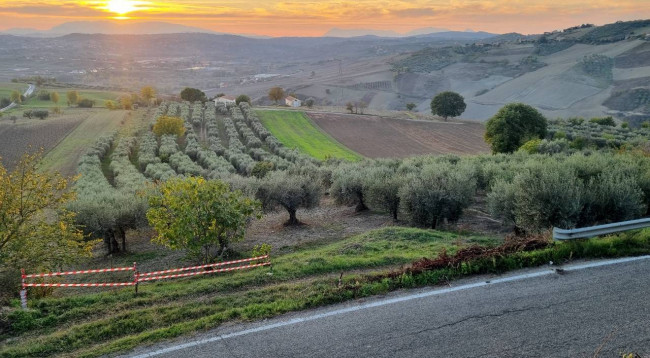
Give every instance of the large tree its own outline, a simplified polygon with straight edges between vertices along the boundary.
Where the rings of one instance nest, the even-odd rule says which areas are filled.
[[[211,262],[218,257],[224,254],[229,244],[243,239],[247,223],[250,218],[257,215],[259,203],[245,196],[239,191],[231,191],[229,185],[220,181],[207,181],[202,178],[169,179],[159,186],[157,192],[149,196],[149,202],[150,208],[147,212],[147,218],[159,235],[153,240],[172,249],[185,249],[204,263]]]
[[[273,100],[276,104],[285,97],[285,93],[283,89],[280,87],[274,87],[269,90],[268,95],[271,100]]]
[[[180,137],[184,135],[186,130],[184,126],[183,121],[180,117],[164,116],[160,116],[156,121],[152,129],[152,130],[156,136],[161,137],[164,135],[174,135]]]
[[[183,89],[180,94],[181,98],[182,99],[190,102],[194,102],[198,101],[205,102],[207,101],[207,97],[205,93],[199,89],[186,87],[188,88]]]
[[[442,116],[446,121],[448,117],[455,117],[460,115],[466,110],[466,105],[463,97],[459,94],[455,92],[450,91],[446,91],[440,93],[433,98],[430,105],[431,106],[432,114]]]
[[[503,107],[491,118],[487,121],[486,128],[485,139],[487,143],[491,145],[492,153],[510,153],[516,150],[529,140],[536,139],[540,139],[545,137],[547,128],[547,122],[544,116],[534,108],[528,105],[521,103],[512,103]]]
[[[45,270],[54,269],[73,262],[82,257],[90,257],[94,242],[85,241],[82,233],[74,224],[74,214],[63,207],[76,195],[68,189],[68,181],[59,174],[41,171],[38,167],[41,158],[40,154],[25,154],[17,164],[15,169],[10,173],[0,164],[0,269],[8,267]]]

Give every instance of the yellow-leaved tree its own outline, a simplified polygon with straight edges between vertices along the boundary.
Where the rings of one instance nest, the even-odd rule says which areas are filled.
[[[0,162],[0,271],[24,268],[32,272],[40,270],[53,270],[75,262],[82,257],[91,257],[91,250],[95,242],[86,241],[82,233],[74,224],[74,213],[65,209],[65,204],[74,199],[74,192],[68,190],[69,181],[59,174],[39,171],[38,167],[41,157],[40,153],[24,155],[10,173]]]
[[[185,129],[183,120],[179,117],[165,116],[160,116],[156,121],[152,129],[152,130],[156,136],[160,137],[164,135],[175,135],[179,137],[183,136],[185,133],[186,129]]]

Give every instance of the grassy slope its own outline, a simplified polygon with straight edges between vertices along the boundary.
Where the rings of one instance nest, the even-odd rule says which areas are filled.
[[[615,257],[650,253],[650,230],[637,231],[608,238],[555,243],[544,249],[476,259],[456,266],[427,271],[414,275],[405,273],[395,276],[383,275],[392,267],[410,262],[423,256],[434,257],[445,250],[452,256],[461,245],[474,244],[494,246],[499,239],[479,237],[460,237],[456,234],[409,228],[384,228],[326,245],[298,249],[294,252],[274,257],[272,275],[267,268],[203,278],[185,279],[141,286],[140,294],[136,297],[131,289],[118,290],[97,294],[81,294],[70,297],[30,300],[30,311],[16,310],[9,314],[10,329],[0,337],[4,341],[0,351],[1,357],[24,357],[56,355],[91,357],[128,350],[138,346],[216,327],[228,321],[251,320],[387,292],[398,289],[443,283],[466,275],[485,273],[497,273],[517,268],[545,265],[552,261],[560,264],[573,258],[598,257]],[[345,272],[353,274],[344,275],[340,286],[338,276]],[[124,257],[125,263],[133,258]]]
[[[134,296],[133,289],[115,290],[97,294],[81,294],[74,296],[30,301],[31,311],[16,311],[13,318],[15,322],[11,336],[18,338],[0,348],[0,357],[41,356],[66,353],[76,356],[97,356],[106,353],[125,350],[146,342],[152,342],[218,326],[225,321],[257,319],[353,298],[358,294],[336,288],[340,273],[355,270],[378,270],[407,263],[424,256],[433,256],[445,249],[453,254],[460,243],[479,243],[496,244],[499,239],[469,236],[462,238],[455,234],[408,228],[385,228],[326,245],[298,249],[294,252],[274,257],[271,276],[267,268],[203,278],[187,279],[142,285],[138,297]],[[346,282],[356,280],[357,274],[346,277]],[[124,257],[125,262],[133,261],[132,257]]]
[[[284,145],[290,148],[295,148],[318,159],[323,160],[328,157],[339,158],[350,160],[358,160],[362,158],[360,155],[347,148],[322,131],[302,112],[286,111],[257,111],[261,121],[273,135],[277,137]]]
[[[56,170],[68,175],[74,174],[74,170],[80,155],[96,141],[98,137],[118,129],[126,115],[126,111],[110,111],[102,110],[92,114],[68,135],[53,149],[46,155],[43,161],[43,170]]]

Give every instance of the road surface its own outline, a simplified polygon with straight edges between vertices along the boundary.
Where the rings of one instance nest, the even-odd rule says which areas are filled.
[[[506,276],[459,281],[446,288],[406,291],[380,298],[329,307],[325,309],[299,313],[263,322],[218,329],[206,335],[134,352],[130,357],[192,357],[451,357],[620,357],[621,353],[635,352],[650,357],[650,257],[629,259],[589,262],[565,267],[559,272],[548,267],[510,274]]]
[[[31,85],[30,83],[28,88],[23,95],[24,97],[28,97],[29,96],[34,92],[35,88],[36,87],[32,84]],[[18,105],[14,102],[11,103],[11,104],[4,108],[2,108],[1,107],[0,112],[3,112],[13,108]]]

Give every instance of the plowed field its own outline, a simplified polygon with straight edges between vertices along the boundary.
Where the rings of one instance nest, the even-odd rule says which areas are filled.
[[[489,148],[482,137],[485,131],[484,125],[480,123],[464,122],[436,122],[405,120],[374,116],[324,113],[308,113],[309,117],[322,129],[345,146],[366,157],[373,158],[400,158],[418,155],[433,154],[476,154],[489,152]]]

